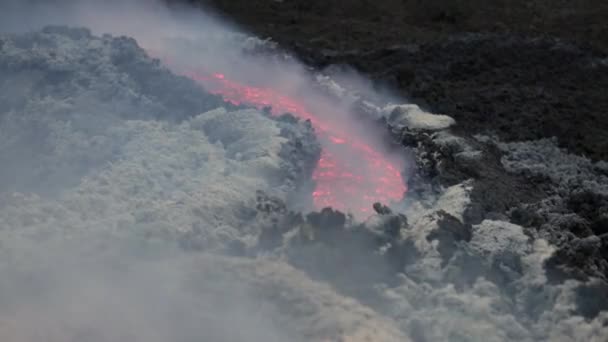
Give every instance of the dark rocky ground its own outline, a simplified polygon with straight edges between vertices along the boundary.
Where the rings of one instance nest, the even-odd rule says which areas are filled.
[[[193,0],[189,2],[208,3],[228,18],[264,37],[270,37],[311,65],[318,66],[346,63],[379,81],[396,85],[402,95],[433,111],[448,114],[456,119],[461,130],[471,133],[494,131],[501,139],[515,141],[557,136],[561,148],[596,159],[608,159],[608,70],[606,56],[608,45],[608,3],[595,0],[569,1],[501,1],[390,0],[376,1],[352,0],[346,1],[250,0],[246,1],[218,0],[199,1]]]

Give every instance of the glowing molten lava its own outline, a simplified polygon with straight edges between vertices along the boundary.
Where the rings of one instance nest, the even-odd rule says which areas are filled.
[[[402,199],[406,189],[398,168],[382,154],[367,144],[347,135],[334,123],[321,115],[312,114],[302,103],[268,88],[251,87],[229,80],[222,74],[207,75],[190,73],[188,76],[201,83],[211,92],[222,96],[225,100],[235,104],[249,104],[259,108],[271,107],[273,115],[279,115],[288,112],[303,119],[309,119],[317,133],[322,146],[322,155],[312,176],[317,186],[313,193],[313,200],[316,208],[332,207],[344,211],[350,211],[357,215],[371,213],[371,204],[375,202],[388,203]]]

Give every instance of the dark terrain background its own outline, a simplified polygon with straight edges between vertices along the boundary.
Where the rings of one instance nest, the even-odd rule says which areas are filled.
[[[595,0],[533,0],[375,0],[189,0],[189,2],[208,5],[217,9],[220,14],[263,37],[270,37],[310,65],[321,67],[331,64],[350,64],[376,81],[397,87],[403,96],[434,112],[450,115],[457,120],[459,129],[468,133],[493,133],[507,141],[557,137],[560,145],[570,151],[594,159],[608,159],[608,58],[608,2]]]

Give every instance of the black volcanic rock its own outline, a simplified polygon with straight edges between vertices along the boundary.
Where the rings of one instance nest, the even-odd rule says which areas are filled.
[[[462,241],[467,242],[471,240],[472,233],[471,232],[471,227],[464,224],[459,220],[445,211],[440,211],[436,214],[439,216],[437,223],[438,228],[425,237],[430,241],[435,240],[439,241],[438,251],[446,263],[449,260],[457,249],[456,243]]]

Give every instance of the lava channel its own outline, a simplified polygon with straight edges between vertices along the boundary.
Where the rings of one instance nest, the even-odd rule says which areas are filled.
[[[401,200],[407,189],[399,170],[388,158],[368,144],[346,135],[334,124],[320,116],[313,114],[300,102],[269,88],[247,86],[228,79],[222,74],[205,75],[200,73],[188,73],[187,76],[204,85],[210,92],[222,96],[224,100],[236,104],[248,104],[258,108],[271,107],[272,115],[279,115],[288,112],[303,119],[309,120],[317,133],[322,147],[321,157],[313,173],[315,188],[312,194],[314,205],[317,209],[328,207],[352,213],[357,216],[366,216],[371,214],[371,204],[375,202],[388,203]]]

